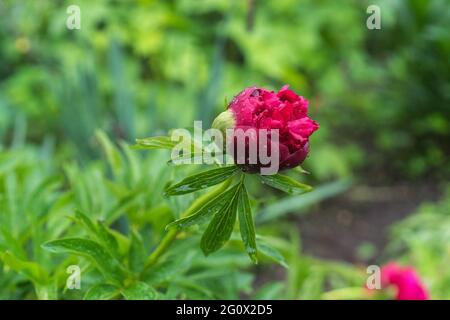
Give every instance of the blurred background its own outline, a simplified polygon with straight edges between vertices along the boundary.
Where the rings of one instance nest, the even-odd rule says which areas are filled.
[[[192,126],[194,120],[203,120],[207,126],[238,92],[252,84],[277,91],[284,83],[310,100],[310,116],[321,124],[320,130],[312,136],[310,155],[303,167],[312,174],[300,178],[315,186],[315,191],[302,197],[287,197],[255,187],[253,193],[265,196],[256,204],[261,233],[284,239],[274,243],[292,266],[289,271],[274,265],[249,266],[238,264],[245,271],[247,288],[239,288],[229,296],[246,294],[255,297],[320,298],[323,291],[343,287],[344,280],[329,281],[330,269],[335,274],[393,260],[414,266],[424,278],[434,298],[450,298],[450,105],[450,6],[447,0],[349,0],[343,1],[321,0],[244,0],[38,1],[0,0],[0,251],[11,250],[24,259],[37,262],[51,270],[58,264],[38,249],[43,240],[65,234],[70,222],[60,222],[72,209],[81,207],[126,229],[131,225],[141,230],[162,230],[164,222],[170,222],[179,203],[160,204],[156,182],[163,182],[163,172],[179,170],[161,163],[159,153],[129,151],[127,147],[137,137],[166,134],[172,128]],[[5,270],[0,273],[0,297],[31,297],[26,280]],[[373,3],[381,8],[381,30],[370,30],[366,27],[367,7]],[[74,4],[81,8],[81,29],[70,30],[66,27],[67,7]],[[155,227],[155,214],[166,217]],[[148,243],[161,236],[153,232]]]

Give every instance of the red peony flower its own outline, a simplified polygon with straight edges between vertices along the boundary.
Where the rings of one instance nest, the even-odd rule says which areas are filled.
[[[420,279],[413,268],[409,267],[402,267],[395,263],[392,262],[382,267],[381,272],[381,281],[383,288],[387,286],[395,286],[397,290],[396,300],[426,300],[430,298],[425,287],[422,283]]]
[[[263,133],[267,141],[267,151],[270,156],[275,151],[278,155],[279,170],[289,169],[300,165],[305,159],[309,151],[309,136],[319,128],[318,124],[307,116],[308,102],[305,98],[288,89],[287,85],[281,88],[278,93],[261,88],[249,87],[237,95],[229,105],[227,110],[217,117],[213,124],[213,128],[224,129],[234,128],[234,132],[239,129],[245,132],[251,129],[256,129],[257,134],[246,140],[245,156],[237,154],[236,150],[232,150],[235,162],[242,167],[244,171],[255,172],[268,165],[258,156],[256,163],[250,161],[248,154],[250,144],[254,143],[258,146]],[[270,131],[272,129],[278,129],[279,142],[275,144]],[[262,132],[258,129],[266,129],[267,134]]]

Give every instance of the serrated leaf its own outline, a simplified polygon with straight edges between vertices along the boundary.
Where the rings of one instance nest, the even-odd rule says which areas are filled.
[[[128,300],[155,300],[157,297],[157,293],[154,288],[147,284],[143,282],[138,282],[133,285],[121,291],[122,295]]]
[[[172,196],[177,195],[181,195],[193,192],[213,186],[218,184],[226,180],[236,174],[240,169],[236,166],[226,166],[213,169],[190,176],[177,183],[165,189],[165,195]]]
[[[240,189],[238,201],[238,212],[240,231],[243,242],[246,250],[248,254],[254,263],[257,263],[257,248],[256,243],[255,228],[253,219],[251,211],[250,203],[245,185],[243,183]]]
[[[132,146],[135,149],[151,149],[149,150],[158,149],[169,149],[169,150],[175,147],[178,143],[177,141],[172,141],[170,137],[168,136],[154,136],[156,137],[151,137],[140,139],[136,139],[136,145]]]
[[[258,175],[263,183],[280,190],[290,194],[296,194],[305,193],[311,191],[312,187],[308,185],[299,182],[289,177],[284,175],[277,174],[275,175]]]
[[[233,189],[235,190],[233,195],[229,202],[224,205],[214,216],[204,233],[201,239],[201,248],[203,252],[206,256],[220,249],[229,239],[232,233],[236,219],[237,214],[237,210],[238,196],[241,184],[240,183]]]
[[[228,203],[232,198],[236,191],[237,185],[220,194],[215,197],[201,207],[191,215],[187,217],[179,219],[167,225],[165,229],[169,229],[174,227],[185,228],[197,224],[201,224],[207,222],[212,215],[216,213]]]
[[[61,239],[48,242],[42,245],[43,248],[51,252],[58,253],[72,253],[81,255],[89,258],[93,260],[100,271],[107,279],[116,283],[120,283],[126,275],[126,272],[119,262],[115,259],[99,244],[91,240],[76,238],[68,238],[64,239]]]
[[[120,291],[116,286],[105,284],[100,284],[90,288],[86,293],[83,299],[86,300],[109,300],[113,298],[118,295]]]

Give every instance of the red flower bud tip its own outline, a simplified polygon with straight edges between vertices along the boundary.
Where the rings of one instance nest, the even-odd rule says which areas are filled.
[[[402,267],[395,263],[392,262],[382,267],[381,272],[381,279],[382,287],[391,286],[395,286],[397,290],[396,300],[428,300],[429,296],[425,287],[421,282],[420,278],[416,273],[414,269],[410,267]]]
[[[267,129],[267,135],[268,147],[271,153],[275,144],[270,144],[270,129],[278,129],[279,135],[278,151],[279,159],[279,170],[287,169],[295,167],[301,164],[305,159],[309,151],[309,138],[313,132],[320,128],[318,124],[307,116],[308,106],[308,101],[303,97],[296,94],[285,85],[276,93],[262,88],[254,87],[247,88],[237,95],[228,106],[228,110],[221,114],[214,122],[213,127],[223,130],[225,128],[242,129],[244,132],[249,129],[256,129],[258,133],[256,139],[248,143],[257,143],[261,136],[258,129]],[[240,165],[245,171],[256,172],[263,166],[258,158],[257,163],[250,163],[245,160]],[[237,163],[237,157],[235,152],[234,157]]]

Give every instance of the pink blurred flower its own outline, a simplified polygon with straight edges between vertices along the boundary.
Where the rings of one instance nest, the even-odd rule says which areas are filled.
[[[428,300],[429,296],[427,291],[414,269],[410,267],[403,267],[394,262],[390,262],[382,267],[381,272],[381,279],[382,287],[392,286],[396,287],[397,292],[396,295],[396,300]]]

